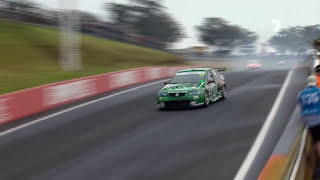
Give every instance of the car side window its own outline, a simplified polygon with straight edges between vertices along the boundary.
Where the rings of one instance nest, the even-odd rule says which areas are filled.
[[[212,70],[212,73],[216,82],[220,81],[219,80],[219,77],[216,71],[214,70]]]
[[[214,76],[210,70],[208,73],[208,81],[212,80],[216,80],[214,78]]]

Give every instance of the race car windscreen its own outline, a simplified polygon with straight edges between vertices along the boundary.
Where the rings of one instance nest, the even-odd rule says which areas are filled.
[[[200,83],[204,81],[204,74],[202,73],[180,73],[182,74],[178,74],[172,78],[170,82],[171,84],[182,83]]]

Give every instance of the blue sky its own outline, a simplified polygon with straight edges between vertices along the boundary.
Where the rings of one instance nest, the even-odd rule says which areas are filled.
[[[221,17],[232,23],[248,28],[249,30],[257,32],[260,37],[259,42],[264,42],[273,32],[274,24],[272,24],[272,20],[280,21],[281,28],[292,26],[301,25],[301,26],[308,25],[320,24],[320,0],[182,0],[164,0],[165,5],[169,13],[173,15],[175,19],[179,21],[185,30],[186,38],[175,45],[180,48],[195,45],[201,45],[202,43],[197,40],[197,33],[194,27],[200,24],[205,17]],[[97,14],[101,17],[107,19],[108,15],[103,8],[104,3],[113,2],[126,2],[126,0],[72,0],[77,1],[79,9]],[[32,0],[32,1],[41,3],[45,7],[59,8],[59,2],[64,2],[68,0]]]

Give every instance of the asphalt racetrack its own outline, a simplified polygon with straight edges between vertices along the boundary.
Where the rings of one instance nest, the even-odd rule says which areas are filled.
[[[210,180],[215,179],[224,180],[233,178],[250,148],[271,108],[276,97],[286,77],[288,70],[262,70],[258,71],[243,71],[226,73],[227,87],[227,99],[213,104],[209,107],[186,110],[157,111],[156,106],[156,95],[159,89],[163,86],[162,82],[124,93],[62,114],[5,135],[0,136],[0,180],[7,180],[54,180],[185,180]]]

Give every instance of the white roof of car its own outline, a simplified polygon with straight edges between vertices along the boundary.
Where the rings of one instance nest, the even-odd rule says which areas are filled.
[[[189,75],[196,74],[200,75],[201,74],[205,74],[205,71],[192,71],[188,72],[182,72],[175,74],[178,75]]]

